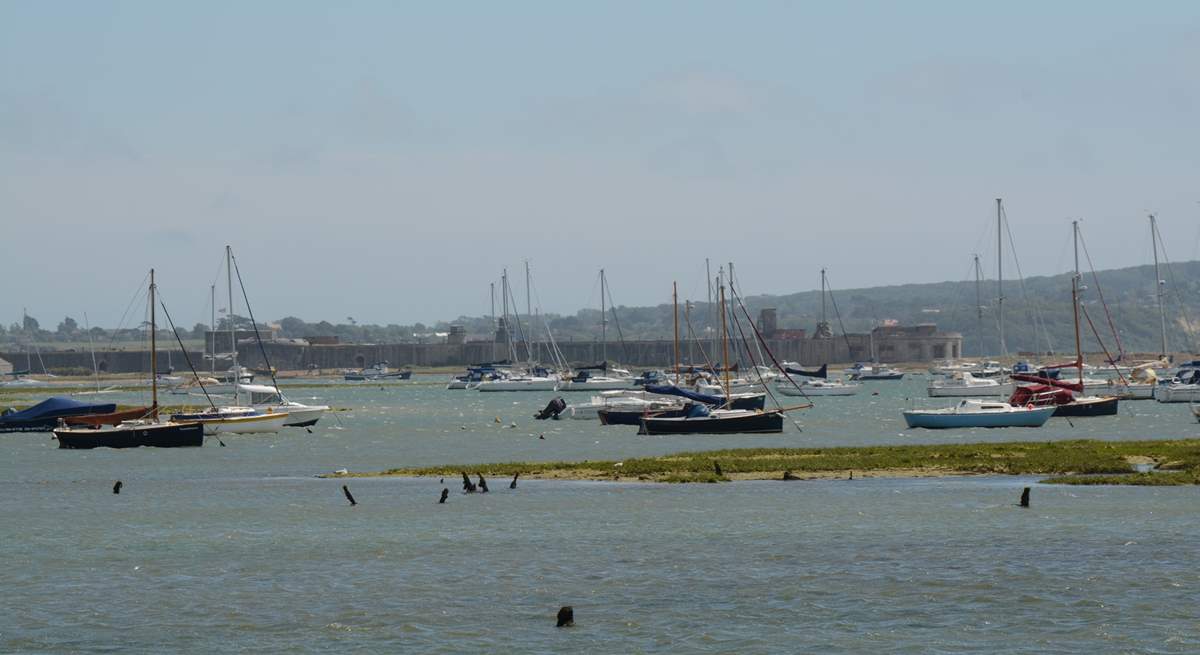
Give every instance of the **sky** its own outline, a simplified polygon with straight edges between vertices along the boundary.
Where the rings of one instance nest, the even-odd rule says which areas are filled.
[[[208,297],[227,244],[233,245],[257,317],[404,324],[488,313],[490,284],[508,267],[523,306],[523,261],[529,260],[541,310],[567,313],[598,303],[597,271],[605,267],[615,301],[631,306],[669,302],[672,280],[685,298],[705,297],[705,262],[734,262],[743,293],[789,293],[818,287],[821,266],[837,288],[968,278],[973,252],[993,271],[995,198],[1002,197],[1024,275],[1063,273],[1070,263],[1070,220],[1078,218],[1097,269],[1147,264],[1151,255],[1146,215],[1156,211],[1170,258],[1195,259],[1200,241],[1200,3],[1038,2],[461,2],[447,3],[274,0],[194,3],[2,0],[0,21],[0,322],[18,321],[22,307],[51,327],[66,314],[113,327],[151,266],[178,323],[208,322]]]

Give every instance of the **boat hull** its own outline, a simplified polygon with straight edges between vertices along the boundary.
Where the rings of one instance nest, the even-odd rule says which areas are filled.
[[[1054,406],[1054,417],[1078,417],[1109,416],[1118,414],[1118,398],[1114,397],[1104,398],[1083,398],[1067,404]]]
[[[658,416],[642,417],[638,434],[648,435],[695,434],[750,434],[781,433],[783,429],[783,417],[781,411],[757,412],[736,416],[708,416],[692,418],[686,417],[666,417]]]
[[[148,447],[172,448],[177,447],[199,447],[203,446],[204,428],[200,423],[182,423],[178,424],[134,426],[121,426],[110,429],[75,428],[55,430],[54,433],[61,449],[127,448]]]
[[[559,383],[555,380],[530,380],[526,381],[518,380],[498,380],[481,382],[474,388],[481,392],[556,391]]]
[[[1012,394],[1014,387],[1013,383],[1006,383],[995,385],[957,386],[938,386],[932,385],[927,387],[928,397],[977,397],[1008,396]]]
[[[573,391],[577,392],[592,391],[624,390],[634,388],[633,382],[631,378],[630,380],[613,380],[591,381],[580,382],[568,380],[559,384],[558,391]]]
[[[804,396],[808,397],[819,396],[832,397],[841,396],[852,396],[857,394],[861,389],[861,385],[852,384],[823,386],[805,385],[801,385],[802,392],[793,386],[781,384],[776,386],[776,391],[782,395],[789,396]]]
[[[1056,407],[1044,407],[1013,412],[977,413],[954,413],[939,411],[907,411],[903,413],[908,428],[941,429],[968,428],[1042,427],[1055,412]]]
[[[1167,385],[1159,385],[1154,391],[1154,399],[1160,402],[1166,403],[1185,402],[1193,402],[1200,401],[1200,385],[1184,384],[1169,384]]]

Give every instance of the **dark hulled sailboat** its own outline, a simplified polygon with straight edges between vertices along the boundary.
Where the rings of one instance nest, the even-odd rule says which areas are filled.
[[[203,445],[204,430],[201,423],[164,421],[159,419],[157,395],[157,376],[152,375],[152,402],[147,418],[143,420],[124,421],[114,426],[66,427],[53,430],[60,448],[69,449],[156,447],[199,447]],[[151,269],[149,290],[151,342],[151,371],[157,371],[155,295],[156,289],[153,269]]]

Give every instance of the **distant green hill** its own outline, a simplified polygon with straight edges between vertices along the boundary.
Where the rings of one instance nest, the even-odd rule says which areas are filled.
[[[835,333],[841,333],[833,303],[847,332],[864,332],[890,319],[905,325],[934,322],[943,330],[962,332],[966,354],[999,354],[995,279],[981,282],[983,313],[983,348],[981,353],[976,304],[976,285],[973,281],[933,283],[836,290],[827,311]],[[1105,344],[1115,355],[1117,347],[1097,289],[1102,292],[1125,352],[1159,352],[1159,322],[1152,265],[1097,272],[1098,286],[1089,272],[1084,275],[1082,297],[1087,312]],[[1005,334],[1008,351],[1074,351],[1069,274],[1027,278],[1023,285],[1016,280],[1005,280]],[[1200,261],[1175,264],[1163,272],[1169,349],[1175,351],[1195,351],[1193,330],[1188,331],[1186,319],[1195,322],[1195,308],[1200,306]],[[811,333],[821,314],[821,295],[818,290],[778,296],[762,295],[746,297],[746,304],[753,316],[764,307],[776,307],[780,328],[805,328]],[[672,331],[671,306],[666,304],[652,307],[618,307],[618,318],[625,338],[669,338]],[[550,317],[550,326],[558,339],[597,338],[599,311],[583,309],[572,317]],[[701,330],[707,325],[708,308],[701,302],[692,309],[694,329]],[[1101,350],[1085,319],[1081,317],[1084,349],[1092,352]],[[616,332],[610,319],[610,336]]]

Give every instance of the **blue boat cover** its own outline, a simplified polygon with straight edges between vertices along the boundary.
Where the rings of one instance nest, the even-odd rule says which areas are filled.
[[[24,410],[0,416],[0,425],[9,422],[20,422],[90,414],[99,414],[110,413],[116,411],[116,405],[112,403],[100,404],[85,403],[64,397],[52,397]]]
[[[646,385],[645,390],[651,393],[678,396],[710,405],[721,405],[725,403],[725,398],[722,396],[714,396],[684,389],[671,385]]]

